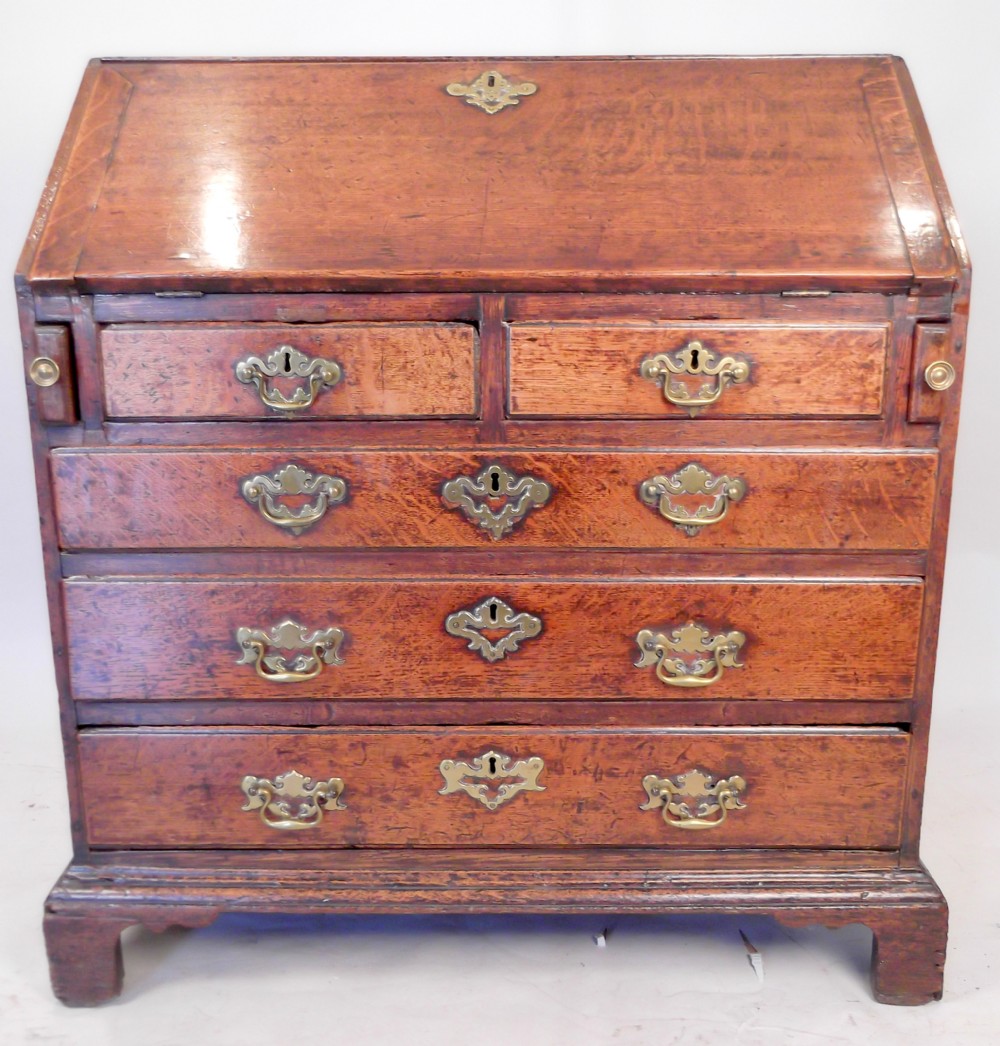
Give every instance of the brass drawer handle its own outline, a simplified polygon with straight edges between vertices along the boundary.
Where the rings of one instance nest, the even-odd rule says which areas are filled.
[[[640,499],[647,505],[657,508],[661,515],[691,537],[696,536],[702,527],[718,523],[726,517],[730,504],[738,502],[746,495],[747,485],[741,477],[717,476],[692,461],[670,476],[657,475],[643,482],[639,489]],[[695,501],[694,507],[686,507],[674,500],[687,496]],[[712,501],[697,500],[711,497]]]
[[[320,520],[330,506],[343,502],[347,492],[347,484],[341,477],[315,475],[296,465],[290,463],[270,473],[254,475],[242,481],[241,494],[248,503],[257,507],[261,515],[270,523],[297,535]],[[294,509],[275,500],[287,496],[292,497],[307,496],[315,499],[298,508]]]
[[[242,811],[258,810],[263,823],[271,828],[281,830],[298,830],[318,827],[323,817],[324,810],[343,810],[347,807],[339,800],[345,786],[343,779],[335,778],[317,782],[292,769],[271,779],[247,775],[242,779],[241,788],[247,798]]]
[[[694,622],[689,622],[668,632],[655,632],[650,629],[641,630],[635,638],[642,654],[634,667],[645,668],[655,664],[656,677],[665,684],[680,687],[704,687],[716,682],[722,677],[726,668],[740,668],[745,664],[736,659],[747,638],[738,630],[713,635],[708,627]]]
[[[512,531],[515,525],[523,520],[532,509],[543,506],[552,494],[549,483],[529,475],[519,476],[496,462],[485,465],[476,475],[460,475],[446,482],[442,488],[442,499],[449,508],[460,509],[468,520],[487,532],[493,540],[499,540]]]
[[[492,811],[524,791],[545,791],[544,787],[537,784],[537,778],[544,768],[544,760],[537,756],[518,760],[511,765],[511,757],[493,750],[489,750],[468,762],[447,759],[441,762],[439,769],[445,781],[445,786],[439,792],[442,796],[463,791]],[[503,781],[493,788],[493,782]]]
[[[642,783],[649,800],[640,806],[641,811],[662,808],[663,822],[675,828],[693,830],[716,828],[725,821],[730,810],[744,809],[746,805],[739,796],[747,787],[746,781],[737,774],[713,784],[713,778],[697,768],[670,778],[661,778],[654,774],[645,776]]]
[[[309,356],[289,345],[281,345],[262,359],[256,356],[249,356],[237,362],[235,369],[237,379],[242,383],[255,385],[262,403],[269,408],[287,413],[304,410],[310,407],[324,388],[332,388],[341,380],[342,370],[338,362]],[[305,380],[305,385],[299,384],[287,399],[270,380],[275,378]]]
[[[641,376],[660,384],[666,401],[687,411],[692,418],[702,409],[715,403],[730,384],[739,384],[747,381],[750,375],[750,366],[747,361],[729,356],[719,358],[699,341],[693,341],[671,354],[659,354],[643,359],[640,368]],[[693,393],[687,384],[671,380],[673,376],[705,376],[716,379],[701,385]]]
[[[254,666],[258,676],[270,682],[281,683],[292,683],[310,680],[319,675],[325,665],[339,665],[343,663],[339,650],[345,638],[343,630],[334,627],[310,632],[292,619],[286,619],[269,631],[240,627],[236,632],[236,641],[243,654],[236,664],[249,664]],[[294,655],[289,662],[288,654]]]
[[[517,611],[496,596],[490,596],[472,608],[459,610],[448,615],[445,621],[445,628],[449,634],[468,640],[468,648],[478,653],[487,661],[494,662],[505,658],[507,654],[517,651],[521,642],[538,636],[542,630],[542,620],[532,614]],[[479,630],[508,633],[494,641],[482,634]]]

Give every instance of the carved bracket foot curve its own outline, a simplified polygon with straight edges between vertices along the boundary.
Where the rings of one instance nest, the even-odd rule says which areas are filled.
[[[831,928],[857,923],[867,926],[873,934],[870,974],[873,996],[877,1002],[893,1005],[920,1005],[942,998],[943,974],[947,942],[948,908],[942,897],[940,903],[928,904],[774,912],[779,922],[793,926],[821,924]]]
[[[138,925],[157,933],[174,926],[196,928],[210,924],[220,912],[216,908],[155,906],[144,909],[124,909],[91,903],[64,908],[50,904],[46,904],[43,925],[53,993],[68,1007],[85,1007],[98,1005],[120,995],[123,986],[124,968],[120,935],[129,926]]]

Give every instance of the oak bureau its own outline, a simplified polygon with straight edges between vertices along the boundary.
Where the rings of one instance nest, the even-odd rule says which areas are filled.
[[[96,1004],[121,990],[123,927],[203,926],[222,912],[767,912],[788,923],[865,924],[874,932],[873,991],[882,1002],[919,1003],[941,995],[946,903],[919,860],[918,842],[970,269],[939,167],[904,63],[881,58],[94,61],[88,68],[17,275],[72,818],[74,858],[45,904],[45,932],[56,994],[68,1004]]]

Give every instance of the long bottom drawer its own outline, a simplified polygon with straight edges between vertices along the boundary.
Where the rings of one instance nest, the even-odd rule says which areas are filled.
[[[898,845],[909,735],[890,728],[568,730],[496,728],[380,729],[273,729],[130,728],[85,730],[80,736],[80,758],[88,838],[93,848],[331,848],[355,846],[645,846],[679,848],[780,847],[893,849]]]

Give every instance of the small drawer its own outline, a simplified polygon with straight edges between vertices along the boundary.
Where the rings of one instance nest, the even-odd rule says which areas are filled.
[[[114,419],[407,418],[411,417],[470,418],[478,414],[478,335],[469,324],[423,323],[401,324],[216,324],[134,324],[106,326],[99,333],[107,417]]]
[[[487,576],[480,580],[140,580],[63,582],[72,690],[77,699],[104,701],[266,699],[541,699],[906,700],[912,696],[923,596],[921,581],[834,581],[658,579],[654,581],[520,581]]]
[[[882,415],[889,326],[807,326],[720,324],[594,325],[515,323],[509,327],[510,416],[536,417],[625,418],[750,417],[877,417]]]
[[[488,547],[772,550],[922,550],[929,545],[937,472],[937,451],[625,452],[467,453],[433,452],[250,450],[65,449],[53,452],[51,459],[61,546],[68,549],[145,548],[336,549],[374,547]]]
[[[337,730],[132,728],[85,731],[80,736],[80,766],[88,843],[94,848],[326,848],[349,847],[579,846],[723,849],[731,847],[893,849],[899,845],[901,804],[910,737],[900,730],[880,728],[841,729],[567,730],[496,728]]]

